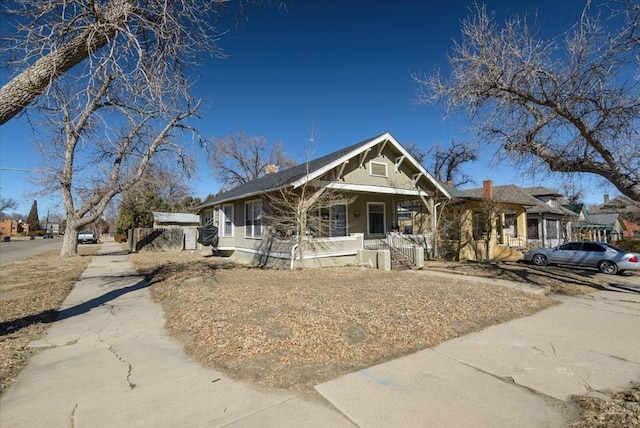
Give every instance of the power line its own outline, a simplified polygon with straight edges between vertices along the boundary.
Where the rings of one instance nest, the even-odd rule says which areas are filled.
[[[4,167],[0,167],[0,170],[14,171],[29,172],[43,172],[46,170],[38,169],[32,169],[18,168]]]

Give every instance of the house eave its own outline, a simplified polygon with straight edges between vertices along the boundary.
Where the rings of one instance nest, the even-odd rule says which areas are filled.
[[[378,144],[385,144],[390,142],[406,159],[410,161],[414,168],[418,170],[439,192],[448,199],[451,199],[451,196],[447,190],[407,152],[389,132],[387,132],[346,154],[330,163],[306,175],[292,183],[293,188],[297,188],[307,183],[320,177],[326,173],[364,152],[369,151]]]

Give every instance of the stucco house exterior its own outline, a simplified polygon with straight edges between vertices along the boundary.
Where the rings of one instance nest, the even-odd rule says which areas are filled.
[[[638,239],[640,236],[640,204],[634,202],[629,198],[625,196],[618,196],[612,199],[609,198],[609,195],[604,195],[604,199],[603,203],[592,210],[593,214],[609,214],[618,213],[621,221],[624,227],[624,238]],[[622,237],[616,236],[618,240]]]
[[[422,241],[435,232],[437,211],[440,203],[450,198],[449,193],[390,133],[386,132],[316,159],[282,171],[273,172],[220,194],[197,207],[201,225],[216,225],[219,234],[218,251],[240,261],[256,266],[294,267],[357,263],[367,257],[367,248],[378,248],[377,243],[387,243],[393,246],[414,246],[409,239],[413,236],[397,233],[399,207],[409,201],[419,204],[429,219],[423,231]],[[306,229],[302,238],[281,226],[275,226],[280,220],[273,214],[277,205],[290,200],[304,206],[304,218],[313,216],[316,227]],[[313,203],[328,194],[339,195],[334,204]]]
[[[517,260],[523,257],[522,251],[527,249],[527,209],[539,202],[515,185],[494,186],[492,180],[484,180],[482,188],[461,190],[448,188],[454,199],[443,214],[441,239],[445,239],[441,247],[446,257],[462,260]]]
[[[625,237],[625,226],[621,216],[619,213],[597,213],[589,215],[589,224],[594,228],[595,240],[605,242],[619,241]]]
[[[536,187],[528,187],[523,189],[526,193],[534,197],[539,202],[536,204],[527,208],[527,238],[530,245],[538,247],[554,247],[570,240],[571,235],[572,225],[580,219],[578,214],[562,205],[562,195],[554,190],[538,186]]]

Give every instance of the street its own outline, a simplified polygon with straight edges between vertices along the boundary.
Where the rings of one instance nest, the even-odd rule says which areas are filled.
[[[33,256],[52,250],[60,250],[63,241],[63,237],[58,236],[52,239],[43,239],[41,236],[33,240],[26,239],[21,237],[17,239],[14,236],[10,242],[0,242],[0,266],[25,258]]]

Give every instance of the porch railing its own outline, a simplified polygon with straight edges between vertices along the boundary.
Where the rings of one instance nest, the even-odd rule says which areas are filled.
[[[418,265],[422,266],[421,263],[431,247],[431,234],[422,234],[414,235],[394,233],[387,234],[387,245],[391,248],[401,253],[412,262],[414,266]],[[418,248],[422,248],[421,257],[418,254]]]

